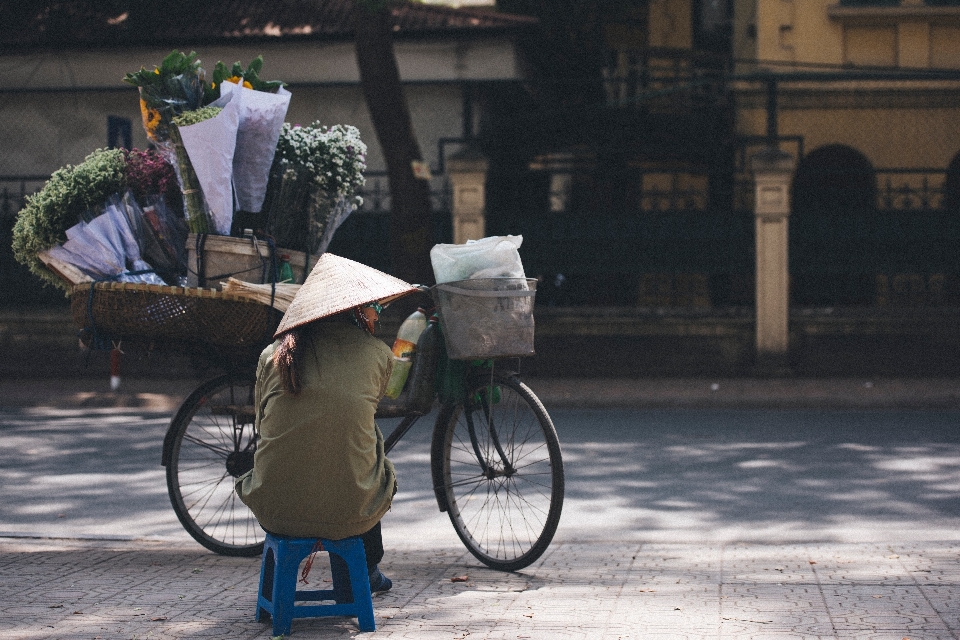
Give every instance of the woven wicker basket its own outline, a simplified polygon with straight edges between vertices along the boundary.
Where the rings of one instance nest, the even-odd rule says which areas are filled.
[[[218,349],[243,351],[261,348],[270,342],[282,314],[266,305],[217,290],[131,283],[101,282],[93,284],[79,284],[74,287],[71,296],[71,309],[74,322],[81,330],[81,339],[88,343],[92,340],[124,340],[149,343],[153,346],[170,347],[189,347],[197,344]]]

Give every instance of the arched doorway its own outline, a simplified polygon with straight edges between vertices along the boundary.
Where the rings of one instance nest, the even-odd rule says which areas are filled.
[[[799,161],[793,182],[791,202],[790,247],[791,303],[803,306],[822,306],[871,304],[873,297],[873,272],[870,263],[876,252],[875,235],[870,232],[876,208],[876,178],[873,166],[863,154],[848,146],[836,144],[817,148]]]

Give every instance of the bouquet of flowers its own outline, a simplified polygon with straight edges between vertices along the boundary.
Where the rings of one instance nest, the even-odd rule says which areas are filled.
[[[195,110],[203,106],[206,86],[204,72],[195,52],[188,55],[178,51],[173,51],[151,72],[142,67],[138,72],[127,74],[122,80],[139,88],[141,113],[144,128],[149,139],[154,143],[162,144],[170,140],[172,119],[185,111]]]
[[[152,271],[169,283],[178,283],[186,268],[185,244],[188,231],[229,235],[235,224],[234,213],[254,216],[243,226],[263,229],[274,236],[275,245],[317,256],[325,251],[335,230],[361,203],[358,193],[364,182],[366,146],[353,126],[292,126],[283,122],[291,96],[281,82],[260,80],[263,61],[259,56],[249,66],[216,64],[209,84],[196,54],[173,51],[156,68],[125,75],[125,81],[138,87],[144,127],[156,151],[96,150],[75,167],[69,165],[56,172],[38,193],[28,198],[15,223],[13,245],[15,256],[39,276],[66,289],[69,283],[98,278],[130,278],[131,272]],[[156,276],[144,273],[139,281],[156,281]]]
[[[237,61],[230,70],[221,61],[216,64],[209,84],[196,54],[173,51],[151,72],[143,68],[136,73],[126,75],[124,80],[139,87],[144,126],[150,139],[162,146],[179,171],[188,219],[193,232],[229,235],[232,227],[234,196],[240,210],[259,212],[263,203],[271,164],[290,96],[280,81],[263,81],[259,76],[263,63],[262,57],[256,57],[246,69]]]
[[[305,128],[284,123],[279,139],[271,173],[265,212],[266,225],[278,245],[316,255],[325,251],[335,230],[363,202],[357,193],[364,183],[366,148],[355,127],[342,125],[325,127],[315,122]]]
[[[141,250],[144,259],[167,281],[174,282],[181,273],[186,262],[185,242],[188,230],[181,206],[180,189],[176,174],[172,166],[154,150],[142,151],[134,149],[127,152],[125,173],[127,178],[126,211],[132,214],[131,227],[140,230],[136,233],[143,243]]]
[[[87,275],[97,279],[115,278],[124,282],[139,282],[153,284],[165,283],[142,258],[141,247],[144,241],[137,234],[143,232],[136,210],[127,210],[128,205],[137,206],[133,198],[121,198],[115,193],[105,203],[103,213],[88,222],[82,221],[66,230],[67,241],[61,245],[56,245],[47,251],[49,256],[78,268]]]
[[[77,166],[68,165],[53,173],[41,190],[26,198],[25,205],[18,214],[13,230],[12,246],[15,258],[43,279],[57,284],[61,281],[43,265],[37,256],[41,252],[67,240],[65,230],[84,217],[93,217],[88,211],[100,206],[110,195],[121,190],[125,181],[123,152],[118,150],[96,150]]]
[[[170,140],[183,189],[184,210],[191,233],[208,233],[216,227],[211,218],[215,215],[223,216],[233,211],[229,209],[232,205],[229,191],[229,181],[217,181],[215,172],[213,180],[207,180],[207,189],[203,189],[203,184],[198,175],[197,169],[206,174],[212,161],[219,157],[221,165],[227,162],[232,163],[233,145],[231,136],[212,136],[211,140],[219,144],[209,148],[210,153],[204,153],[206,163],[192,163],[185,139],[190,141],[192,147],[208,138],[204,134],[209,127],[200,124],[211,121],[222,113],[223,108],[210,106],[185,112],[173,118],[169,128]],[[225,119],[225,126],[228,131],[236,126],[235,112],[234,117]],[[216,201],[217,207],[210,207],[206,194],[221,196]],[[228,190],[226,204],[223,201],[224,184]]]
[[[127,185],[136,199],[141,200],[153,195],[163,196],[169,206],[179,202],[180,190],[175,171],[165,158],[153,150],[143,150],[133,149],[124,151],[125,162],[124,171]]]
[[[69,265],[88,279],[111,277],[125,278],[130,271],[148,271],[166,269],[169,277],[176,278],[186,264],[175,258],[162,263],[156,247],[183,244],[186,233],[177,226],[178,213],[166,203],[165,197],[175,180],[172,169],[155,151],[100,150],[93,151],[80,165],[65,167],[55,172],[40,191],[29,197],[18,215],[13,232],[14,257],[43,279],[68,290],[69,285],[47,267],[45,260],[53,259]],[[163,211],[164,228],[148,218],[137,202],[135,192],[144,200],[159,204]],[[160,282],[156,276],[141,274],[135,281]],[[148,264],[145,260],[155,260],[158,264]]]

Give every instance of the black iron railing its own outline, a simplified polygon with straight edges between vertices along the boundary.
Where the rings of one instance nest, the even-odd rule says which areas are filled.
[[[946,195],[946,171],[942,169],[877,169],[875,173],[877,180],[877,207],[881,210],[904,212],[934,210],[943,208]]]
[[[6,176],[0,175],[0,227],[12,226],[14,217],[23,206],[25,201],[25,197],[37,191],[49,176]]]

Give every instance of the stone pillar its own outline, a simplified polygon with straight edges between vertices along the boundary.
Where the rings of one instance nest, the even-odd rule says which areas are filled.
[[[452,190],[452,214],[453,243],[462,244],[469,240],[478,240],[485,236],[485,185],[488,167],[488,159],[478,152],[469,149],[446,159],[446,167]]]
[[[751,160],[755,183],[756,288],[756,340],[757,368],[762,371],[784,370],[787,364],[788,346],[789,294],[788,227],[790,208],[789,187],[796,163],[791,155],[771,147],[756,154]]]

